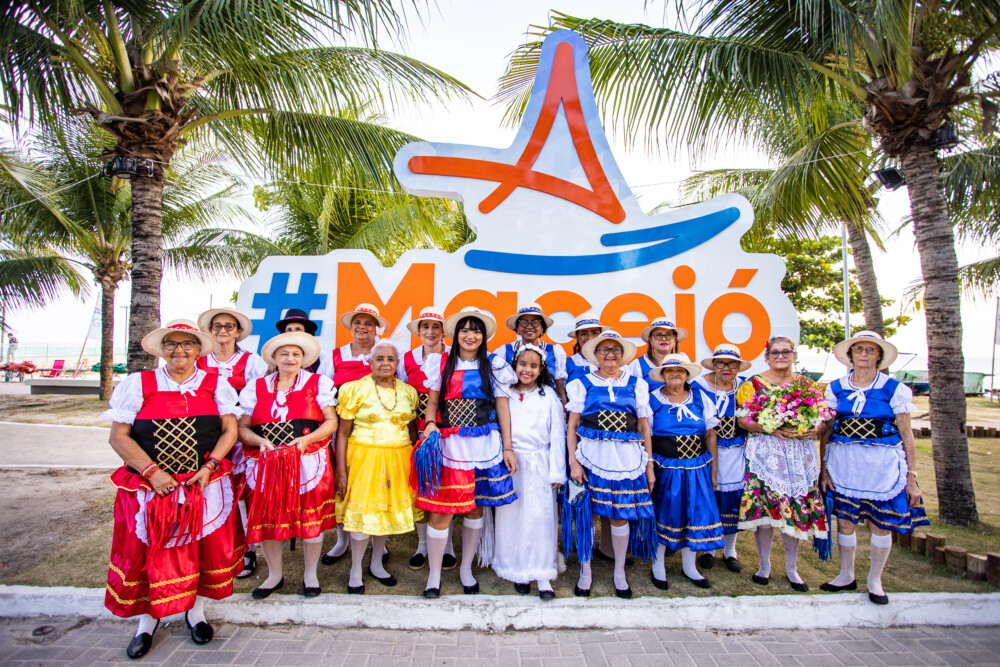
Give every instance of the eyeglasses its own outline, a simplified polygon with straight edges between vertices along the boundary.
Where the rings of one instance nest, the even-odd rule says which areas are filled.
[[[654,340],[661,341],[667,340],[671,339],[676,338],[676,334],[671,331],[664,333],[654,333],[650,334],[650,338]]]
[[[598,348],[594,351],[599,355],[606,356],[622,356],[623,352],[622,348],[615,346],[603,346]]]
[[[735,361],[714,361],[713,364],[715,368],[730,368],[735,369],[739,367],[740,363]]]
[[[162,350],[169,352],[175,351],[179,347],[185,351],[190,351],[199,345],[197,342],[188,340],[179,342],[175,341],[164,341],[162,344]]]
[[[223,330],[230,332],[234,331],[237,327],[237,325],[233,323],[215,323],[211,325],[210,330],[215,333],[220,332]]]
[[[795,354],[794,350],[772,350],[767,355],[773,358],[778,358],[791,357]]]
[[[873,355],[878,352],[878,348],[871,346],[864,346],[856,345],[851,347],[852,353],[864,353],[869,355]]]
[[[518,320],[517,325],[519,327],[540,327],[543,323],[542,319],[535,318],[531,319],[522,318]]]

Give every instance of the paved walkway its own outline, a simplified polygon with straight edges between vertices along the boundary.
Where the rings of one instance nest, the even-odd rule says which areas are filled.
[[[214,642],[205,647],[194,646],[182,622],[163,623],[155,636],[153,649],[140,664],[193,665],[414,665],[459,665],[469,667],[480,665],[540,666],[689,665],[804,665],[810,667],[853,665],[995,665],[1000,663],[1000,632],[994,627],[930,627],[797,631],[772,630],[739,634],[676,630],[616,631],[542,631],[494,634],[475,632],[414,632],[379,630],[335,630],[297,626],[275,626],[267,629],[219,624]],[[80,618],[0,619],[0,660],[7,665],[89,665],[128,661],[123,650],[133,630],[132,622],[96,621]],[[36,629],[48,634],[32,636]]]
[[[108,443],[110,429],[97,427],[65,426],[0,422],[0,467],[45,467],[99,469],[114,469],[121,465],[121,458],[113,451]]]

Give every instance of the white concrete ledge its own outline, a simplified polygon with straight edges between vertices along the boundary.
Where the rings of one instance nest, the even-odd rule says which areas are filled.
[[[392,595],[360,596],[329,594],[307,600],[297,596],[277,595],[263,602],[241,593],[223,601],[208,603],[208,615],[214,621],[261,626],[288,623],[337,628],[356,627],[408,630],[472,630],[493,631],[547,629],[620,629],[659,628],[737,630],[854,627],[1000,625],[1000,593],[975,594],[945,593],[891,593],[889,606],[877,606],[869,602],[866,594],[684,598],[647,597],[626,601],[611,597],[585,599],[567,598],[544,602],[536,598],[516,596],[445,596],[437,600]],[[0,617],[59,616],[84,616],[107,619],[115,618],[103,607],[104,590],[62,587],[0,586]]]

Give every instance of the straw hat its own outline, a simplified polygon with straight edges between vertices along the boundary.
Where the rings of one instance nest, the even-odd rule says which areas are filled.
[[[237,341],[242,341],[250,335],[252,330],[252,322],[247,316],[234,309],[228,308],[214,308],[201,313],[198,318],[198,328],[205,332],[211,334],[211,325],[212,321],[217,315],[224,314],[233,317],[238,323],[241,330],[236,339]]]
[[[676,335],[678,343],[682,341],[687,337],[687,333],[685,329],[677,327],[673,322],[665,318],[657,318],[650,322],[650,325],[641,332],[640,337],[644,342],[649,343],[649,336],[654,329],[661,328],[674,331]]]
[[[277,365],[275,361],[274,356],[278,349],[285,346],[297,346],[303,351],[303,358],[302,367],[304,368],[312,364],[319,358],[321,350],[319,341],[313,336],[305,332],[291,332],[280,334],[267,341],[262,348],[261,355],[267,364],[273,367]]]
[[[847,352],[853,344],[860,342],[869,342],[878,345],[883,351],[883,358],[879,366],[880,370],[888,368],[898,355],[898,350],[894,345],[886,341],[876,332],[867,330],[859,332],[852,337],[839,343],[834,346],[833,351],[834,356],[842,363],[847,366],[853,368],[854,364],[848,356]]]
[[[308,334],[314,335],[318,329],[317,323],[309,319],[307,314],[304,310],[296,308],[289,308],[286,312],[284,319],[279,320],[275,326],[279,333],[284,333],[286,326],[292,323],[298,323],[302,324]]]
[[[458,322],[466,317],[474,317],[480,319],[483,323],[486,330],[486,339],[491,339],[496,330],[496,320],[487,312],[477,308],[469,306],[444,319],[444,332],[445,336],[454,340],[455,332]]]
[[[372,317],[382,329],[388,329],[388,322],[381,316],[378,308],[370,303],[359,303],[354,310],[343,314],[339,319],[340,324],[346,329],[350,330],[351,323],[356,315],[361,314],[367,315]]]
[[[651,370],[649,374],[650,379],[662,383],[664,382],[663,375],[664,371],[673,368],[682,368],[686,370],[688,374],[688,381],[697,376],[702,372],[702,368],[697,364],[691,362],[688,356],[684,353],[673,353],[666,356],[660,366]]]
[[[752,363],[742,359],[740,349],[736,346],[728,343],[718,345],[711,356],[701,361],[701,366],[714,372],[713,360],[739,361],[739,372],[745,371],[751,367]]]
[[[582,346],[581,351],[582,355],[591,363],[599,367],[601,365],[595,355],[595,350],[602,341],[611,341],[619,343],[623,348],[623,356],[619,366],[623,367],[629,364],[636,356],[637,346],[629,340],[624,338],[615,331],[608,329],[597,336],[589,340]]]
[[[439,310],[433,307],[425,307],[420,312],[418,317],[406,324],[406,328],[415,336],[419,336],[419,328],[421,321],[427,320],[440,322],[443,326],[444,318],[443,313]]]
[[[215,342],[212,336],[200,330],[194,321],[186,319],[178,319],[170,322],[164,327],[157,328],[144,336],[141,342],[142,348],[148,353],[165,359],[162,347],[163,339],[169,334],[178,332],[188,334],[197,339],[200,345],[200,351],[199,356],[206,356],[215,350]]]
[[[572,338],[576,338],[578,331],[585,329],[598,328],[602,331],[606,331],[611,330],[611,327],[601,325],[599,319],[588,313],[584,313],[576,320],[574,328],[569,331],[567,335]]]
[[[515,315],[508,317],[505,321],[506,326],[511,330],[516,331],[516,324],[518,319],[523,316],[530,315],[537,315],[543,319],[547,328],[552,326],[554,322],[552,318],[545,316],[540,306],[536,303],[532,302],[521,306]]]

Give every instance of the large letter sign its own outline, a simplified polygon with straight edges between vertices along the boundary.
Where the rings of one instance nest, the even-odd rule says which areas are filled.
[[[545,40],[530,101],[515,141],[507,149],[425,142],[406,144],[395,157],[394,171],[405,189],[415,195],[460,199],[478,238],[453,254],[435,250],[410,250],[393,266],[385,269],[368,250],[338,250],[321,257],[269,257],[239,291],[238,309],[251,314],[258,347],[276,332],[274,326],[286,308],[301,308],[322,325],[317,334],[326,350],[350,342],[349,332],[336,325],[338,315],[365,301],[378,305],[400,347],[417,345],[403,327],[422,306],[435,305],[449,314],[471,304],[489,311],[500,321],[514,313],[520,303],[537,301],[557,322],[548,332],[550,342],[565,343],[574,317],[589,309],[624,336],[636,337],[650,319],[665,315],[690,332],[680,349],[694,359],[703,358],[720,342],[738,344],[745,359],[759,359],[769,336],[781,334],[798,340],[798,317],[780,286],[786,268],[779,256],[744,253],[738,242],[752,224],[753,212],[747,200],[732,193],[701,204],[645,216],[614,161],[594,100],[585,44],[575,33],[560,30]],[[500,327],[491,347],[513,340],[514,333]]]

